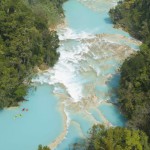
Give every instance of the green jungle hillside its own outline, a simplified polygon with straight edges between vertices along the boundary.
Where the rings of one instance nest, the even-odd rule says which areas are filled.
[[[62,5],[65,0],[4,0],[0,0],[0,108],[14,106],[18,105],[18,102],[22,101],[27,93],[28,88],[31,76],[34,67],[43,64],[50,66],[54,65],[58,59],[59,55],[56,50],[59,45],[59,40],[56,31],[49,31],[49,27],[53,27],[57,25],[60,21],[63,16],[63,12]]]

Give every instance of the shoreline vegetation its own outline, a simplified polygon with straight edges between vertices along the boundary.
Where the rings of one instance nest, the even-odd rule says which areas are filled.
[[[43,1],[37,0],[18,0],[14,2],[13,0],[0,1],[0,23],[1,21],[0,28],[0,79],[1,77],[0,84],[0,109],[7,107],[18,106],[20,102],[24,100],[24,97],[27,93],[34,68],[36,65],[42,70],[48,69],[48,66],[52,67],[57,61],[59,57],[59,53],[55,50],[59,47],[59,41],[57,33],[55,30],[49,30],[49,28],[54,29],[55,26],[59,24],[64,16],[62,5],[66,0],[41,0]]]
[[[57,62],[59,55],[56,50],[59,45],[59,41],[55,27],[61,22],[64,16],[63,13],[62,5],[66,0],[21,0],[22,1],[5,0],[4,2],[0,1],[0,76],[0,109],[7,107],[16,106],[22,101],[24,96],[27,94],[27,90],[31,80],[33,71],[42,71],[46,69],[50,66],[51,67]],[[111,127],[107,128],[102,125],[94,125],[89,132],[89,137],[86,139],[81,139],[79,143],[75,143],[72,145],[72,149],[77,150],[81,149],[92,150],[104,149],[109,150],[135,149],[140,150],[150,150],[150,148],[148,136],[150,136],[149,124],[150,122],[150,112],[149,108],[150,104],[150,60],[150,11],[149,13],[150,4],[149,0],[125,0],[118,2],[118,5],[109,12],[115,27],[121,27],[135,37],[143,42],[142,46],[140,46],[140,51],[126,59],[121,68],[121,77],[120,86],[118,90],[119,102],[119,106],[123,113],[128,119],[127,127]],[[65,126],[64,130],[56,140],[48,146],[39,145],[38,150],[50,150],[49,147],[54,148],[58,145],[67,132],[67,126]],[[61,115],[67,120],[65,112]],[[63,106],[59,106],[62,112],[64,110]]]
[[[74,143],[71,147],[70,150],[131,150],[135,149],[136,150],[149,150],[148,139],[148,138],[145,134],[145,133],[139,130],[130,129],[119,127],[111,127],[107,128],[103,125],[99,124],[98,125],[94,125],[90,130],[89,133],[89,137],[85,139],[80,139],[78,143]]]
[[[128,32],[134,37],[144,43],[140,46],[140,50],[138,52],[131,55],[126,59],[120,69],[121,75],[120,85],[117,92],[119,99],[118,106],[122,112],[128,120],[126,127],[109,127],[107,128],[102,125],[94,125],[91,129],[87,138],[85,139],[80,139],[80,142],[72,144],[72,149],[75,150],[81,149],[90,150],[97,150],[101,149],[110,150],[120,150],[124,149],[129,150],[129,149],[144,150],[150,150],[150,130],[149,126],[150,122],[150,10],[149,12],[150,4],[150,0],[123,0],[118,2],[118,5],[110,10],[109,13],[115,28],[121,28]]]
[[[120,108],[123,113],[126,117],[127,117],[128,121],[127,127],[142,130],[150,137],[150,130],[149,126],[150,122],[150,70],[150,10],[149,12],[150,5],[150,1],[148,0],[123,0],[125,1],[120,1],[116,7],[112,9],[111,9],[109,13],[115,26],[120,27],[127,31],[133,36],[137,39],[141,40],[143,43],[140,47],[140,51],[126,59],[122,66],[121,67],[121,75],[120,86],[118,90],[119,102]]]

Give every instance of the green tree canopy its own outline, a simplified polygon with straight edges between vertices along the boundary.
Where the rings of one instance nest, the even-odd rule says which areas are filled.
[[[90,131],[89,137],[85,139],[85,142],[81,144],[79,143],[74,144],[74,145],[73,149],[76,150],[113,150],[150,150],[150,148],[148,142],[148,138],[145,133],[139,130],[128,129],[126,128],[117,127],[113,128],[113,127],[107,129],[102,125],[94,125]]]
[[[39,145],[38,150],[50,150],[50,148],[46,146]]]
[[[138,52],[127,59],[125,61],[121,67],[121,75],[120,86],[118,91],[119,101],[122,112],[126,115],[129,120],[128,122],[128,126],[134,128],[144,130],[150,137],[150,130],[149,126],[150,122],[150,1],[148,0],[123,0],[125,1],[120,1],[116,7],[110,10],[110,15],[114,24],[117,26],[121,27],[127,31],[133,36],[143,41],[143,43]]]
[[[60,20],[62,16],[63,12],[62,5],[65,0],[57,0],[53,1],[47,0],[14,0],[4,0],[0,2],[0,90],[0,108],[2,108],[17,105],[19,101],[24,100],[24,96],[27,94],[28,84],[33,67],[43,64],[45,64],[49,66],[53,66],[56,62],[58,60],[59,54],[56,50],[59,45],[59,40],[56,31],[49,31],[49,22],[55,26]],[[50,7],[49,10],[52,13],[48,13],[44,7]],[[54,16],[57,14],[57,17]]]

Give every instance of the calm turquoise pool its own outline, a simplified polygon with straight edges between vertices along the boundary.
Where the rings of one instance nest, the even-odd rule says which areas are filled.
[[[57,108],[58,104],[58,100],[52,95],[52,88],[48,85],[39,85],[36,90],[30,90],[29,94],[26,96],[29,101],[21,103],[20,107],[7,110],[7,109],[0,112],[0,149],[3,150],[36,150],[39,144],[43,144],[46,145],[53,141],[62,131],[63,129],[63,120],[61,115]],[[22,116],[16,118],[14,117],[19,114],[23,115]],[[22,111],[23,107],[24,108],[28,109],[28,111]]]
[[[5,150],[37,150],[38,144],[47,145],[51,145],[56,139],[56,147],[51,147],[52,149],[61,150],[67,150],[71,147],[73,143],[85,138],[89,129],[91,128],[93,124],[102,123],[109,124],[115,126],[124,126],[126,121],[115,105],[106,103],[109,101],[117,102],[117,97],[113,91],[118,87],[120,76],[118,70],[124,59],[130,55],[135,49],[138,49],[138,42],[131,38],[129,34],[119,29],[114,29],[108,14],[109,9],[114,6],[114,0],[105,1],[105,0],[91,2],[90,0],[70,0],[65,3],[63,7],[65,11],[66,26],[62,28],[58,28],[58,34],[61,42],[58,51],[60,52],[60,56],[59,60],[54,67],[47,70],[46,72],[38,74],[37,77],[32,80],[36,85],[36,89],[30,89],[28,94],[26,97],[28,101],[21,103],[18,108],[6,109],[0,112],[0,149]],[[23,108],[28,109],[28,111],[22,111]],[[58,138],[63,132],[64,134],[58,140]],[[64,111],[61,106],[64,105]]]

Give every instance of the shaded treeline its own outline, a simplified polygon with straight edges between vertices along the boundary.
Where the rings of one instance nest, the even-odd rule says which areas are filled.
[[[51,66],[53,66],[58,59],[59,55],[56,50],[59,45],[59,40],[57,35],[55,31],[49,31],[49,26],[54,26],[61,21],[59,19],[63,16],[63,12],[62,5],[65,0],[27,0],[29,1],[23,0],[2,0],[0,3],[0,108],[12,106],[17,106],[18,102],[23,100],[25,95],[27,94],[28,84],[31,72],[34,66],[44,64]]]
[[[121,108],[122,111],[126,116],[129,120],[128,122],[128,126],[133,128],[140,129],[144,131],[150,136],[150,130],[149,126],[150,122],[150,1],[148,0],[126,0],[122,2],[119,2],[117,6],[113,9],[110,10],[110,15],[115,25],[123,28],[136,38],[142,41],[143,43],[140,48],[140,51],[126,59],[121,68],[121,78],[120,85],[118,93],[119,97],[119,101]]]

